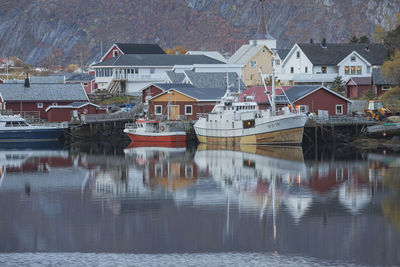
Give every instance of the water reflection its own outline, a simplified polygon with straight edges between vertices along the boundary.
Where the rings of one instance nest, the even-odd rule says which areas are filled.
[[[187,148],[183,145],[162,147],[157,147],[152,144],[143,145],[131,144],[120,153],[110,155],[61,150],[0,150],[0,226],[0,252],[54,251],[156,253],[233,252],[275,252],[281,254],[294,254],[326,260],[344,260],[348,262],[380,264],[395,264],[400,262],[399,177],[400,159],[397,155],[373,154],[364,154],[357,160],[339,160],[326,157],[322,160],[304,160],[301,147],[240,146],[228,147],[201,145],[197,148]]]

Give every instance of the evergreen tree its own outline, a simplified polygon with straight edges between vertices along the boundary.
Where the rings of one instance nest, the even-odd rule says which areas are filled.
[[[363,44],[369,44],[370,42],[369,38],[365,35],[363,36],[361,36],[358,41],[358,43]]]
[[[346,94],[345,93],[345,85],[343,81],[341,76],[337,76],[334,80],[331,87],[332,90],[342,95]]]
[[[359,42],[359,39],[355,36],[354,36],[349,39],[349,43],[354,43],[355,44]]]

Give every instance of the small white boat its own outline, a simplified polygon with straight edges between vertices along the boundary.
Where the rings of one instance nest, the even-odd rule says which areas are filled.
[[[66,130],[67,126],[66,124],[48,125],[31,125],[24,119],[18,115],[0,115],[0,142],[29,142],[48,141],[52,141],[59,140],[64,131]]]

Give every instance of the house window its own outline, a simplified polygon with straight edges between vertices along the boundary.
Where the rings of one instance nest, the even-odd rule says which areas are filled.
[[[86,82],[84,82],[83,85],[86,86],[89,84]]]
[[[276,60],[275,61],[275,65],[278,65],[276,66],[280,65],[280,60],[278,59]]]
[[[290,73],[294,73],[294,67],[291,67],[290,69]]]
[[[53,105],[51,106],[57,106],[57,103],[55,102],[51,104]]]
[[[382,90],[385,91],[392,89],[391,88],[391,86],[389,85],[384,85],[386,86],[382,86]]]
[[[264,48],[262,51],[262,53],[266,53],[266,49]]]
[[[357,66],[357,74],[360,75],[362,74],[362,67],[361,66]]]
[[[254,80],[254,74],[251,74],[250,76],[250,80]]]
[[[155,68],[150,68],[150,74],[154,74],[155,72]]]
[[[336,105],[336,115],[343,115],[343,105]]]
[[[351,74],[355,74],[355,68],[356,70],[355,66],[351,66]]]
[[[113,50],[113,57],[117,57],[119,55],[118,50]]]
[[[345,70],[345,74],[349,74],[349,70],[350,70],[349,66],[345,66],[344,69]]]
[[[156,105],[155,108],[155,115],[162,115],[162,105]]]
[[[307,105],[299,105],[299,108],[300,112],[305,113],[307,113],[309,110]]]
[[[322,68],[321,66],[321,73],[326,74],[327,72],[327,67],[323,66]]]
[[[185,115],[192,115],[192,105],[185,105]]]
[[[305,73],[308,73],[308,67],[305,67]]]
[[[43,108],[43,103],[37,103],[37,108]]]
[[[351,61],[355,62],[356,60],[356,56],[352,55],[354,56],[351,56]]]
[[[296,56],[298,58],[300,58],[300,51],[297,51]]]
[[[251,61],[250,64],[251,67],[256,67],[257,66],[257,62],[255,61]]]

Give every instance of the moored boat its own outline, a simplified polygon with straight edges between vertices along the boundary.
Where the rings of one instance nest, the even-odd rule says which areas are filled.
[[[31,125],[24,119],[18,115],[0,115],[0,142],[8,143],[15,142],[31,142],[48,141],[52,141],[59,140],[67,127],[65,124],[49,125]]]
[[[271,108],[267,110],[260,110],[257,103],[251,97],[247,97],[246,101],[240,99],[240,92],[231,93],[228,88],[221,100],[213,109],[211,113],[202,117],[195,123],[194,128],[199,141],[203,143],[261,144],[302,144],[304,126],[307,120],[307,116],[296,109],[294,107],[287,98],[283,90],[278,103],[282,104],[280,109],[276,109],[275,89],[273,81],[272,93],[268,92],[264,82]]]
[[[126,123],[124,131],[132,141],[149,142],[186,142],[186,132],[182,130],[176,129],[166,122],[162,122],[154,120],[139,119],[133,123]]]

